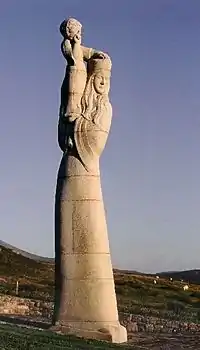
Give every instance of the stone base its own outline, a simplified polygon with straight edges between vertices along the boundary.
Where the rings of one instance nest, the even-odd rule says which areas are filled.
[[[65,334],[73,335],[77,337],[88,339],[92,339],[97,340],[106,341],[114,343],[123,343],[127,342],[127,333],[126,328],[119,324],[117,325],[106,326],[106,328],[98,329],[87,329],[81,328],[79,329],[71,326],[63,325],[56,325],[51,327],[50,330],[59,334]]]

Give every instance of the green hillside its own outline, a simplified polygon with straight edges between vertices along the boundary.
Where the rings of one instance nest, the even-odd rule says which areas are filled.
[[[136,314],[140,313],[145,314],[166,317],[180,318],[189,321],[199,321],[200,317],[200,286],[196,284],[191,284],[188,291],[183,290],[184,283],[177,281],[170,281],[167,277],[160,278],[155,285],[154,282],[155,276],[144,275],[140,275],[136,273],[126,272],[115,270],[114,273],[116,292],[118,301],[119,311]],[[19,296],[49,301],[53,301],[54,295],[54,264],[35,261],[16,253],[6,247],[1,247],[0,254],[0,293],[4,293],[14,295],[17,279],[19,282]]]
[[[16,281],[19,281],[20,291],[20,296],[25,297],[30,297],[48,300],[51,300],[53,297],[54,287],[54,264],[41,262],[36,261],[23,256],[20,254],[14,252],[10,249],[1,246],[0,251],[0,293],[14,294],[15,292]]]

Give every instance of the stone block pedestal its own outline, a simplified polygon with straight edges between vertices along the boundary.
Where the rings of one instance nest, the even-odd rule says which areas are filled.
[[[92,339],[111,342],[116,343],[123,343],[127,342],[127,332],[125,327],[124,327],[118,323],[105,326],[101,328],[99,327],[101,326],[94,322],[81,322],[83,323],[77,322],[73,322],[75,323],[71,323],[64,325],[58,324],[54,326],[51,327],[51,330],[59,334],[67,334],[76,336],[81,338],[88,339]]]

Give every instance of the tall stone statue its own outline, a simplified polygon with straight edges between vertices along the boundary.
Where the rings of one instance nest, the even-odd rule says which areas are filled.
[[[60,114],[58,126],[58,141],[63,155],[58,173],[55,206],[55,303],[53,321],[53,330],[88,338],[92,338],[112,341],[117,343],[126,342],[127,338],[127,331],[119,322],[115,290],[104,206],[101,187],[99,159],[105,146],[111,125],[112,109],[109,99],[110,80],[112,63],[110,58],[107,54],[81,46],[81,24],[73,18],[63,22],[61,26],[61,32],[64,37],[62,45],[62,51],[67,61],[66,73],[61,90],[61,99]]]

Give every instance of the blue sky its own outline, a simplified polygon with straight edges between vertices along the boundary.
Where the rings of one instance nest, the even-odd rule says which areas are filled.
[[[0,7],[0,155],[0,239],[34,253],[46,256],[54,256],[54,197],[57,171],[61,155],[57,142],[57,126],[60,88],[66,64],[60,52],[60,41],[59,24],[64,18],[72,16],[81,21],[84,27],[84,45],[106,51],[112,56],[113,64],[110,98],[113,106],[113,123],[107,146],[101,158],[102,183],[107,213],[110,243],[114,267],[151,271],[199,268],[200,224],[200,57],[200,2],[196,0],[126,0],[122,2],[111,0],[95,2],[91,0],[56,0],[1,0]]]

